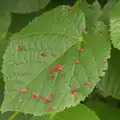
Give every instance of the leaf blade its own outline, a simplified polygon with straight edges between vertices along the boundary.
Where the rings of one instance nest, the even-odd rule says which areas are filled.
[[[113,48],[112,51],[111,55],[111,59],[109,60],[108,69],[106,73],[104,78],[102,78],[102,79],[98,84],[98,88],[102,91],[106,93],[108,95],[110,95],[118,99],[120,99],[120,92],[119,87],[120,89],[119,74],[120,76],[119,72],[120,73],[119,67],[118,63],[119,65],[120,53],[117,49]]]
[[[12,2],[9,0],[7,0],[7,5],[10,12],[19,13],[28,13],[35,12],[41,10],[45,7],[47,6],[47,4],[51,1],[49,0],[16,0],[18,1],[14,0]]]
[[[120,49],[120,41],[119,43],[120,39],[120,35],[119,37],[120,30],[119,32],[120,26],[120,21],[119,23],[120,15],[120,10],[119,9],[120,1],[118,1],[115,5],[111,12],[110,19],[110,34],[113,46],[118,49]]]
[[[90,94],[99,80],[99,76],[103,74],[102,70],[106,69],[106,64],[105,66],[103,60],[109,58],[110,49],[110,45],[109,40],[105,38],[107,31],[105,27],[105,31],[102,35],[98,32],[96,35],[96,31],[89,32],[83,40],[82,37],[82,30],[85,26],[85,22],[83,13],[77,8],[73,9],[71,14],[67,10],[68,6],[63,6],[55,9],[45,14],[36,20],[31,23],[31,24],[18,34],[11,38],[13,39],[8,47],[4,56],[4,62],[3,71],[6,84],[5,89],[5,98],[2,107],[2,111],[4,112],[8,110],[11,111],[14,109],[17,111],[24,111],[24,113],[28,113],[33,114],[36,116],[41,115],[48,114],[49,107],[53,106],[53,113],[55,113],[65,109],[65,107],[75,106],[77,104]],[[40,97],[43,96],[50,98],[51,91],[55,93],[55,99],[50,104],[46,104],[40,99],[35,101],[32,97],[32,93],[37,93]],[[49,76],[50,72],[49,67],[55,67],[54,81]],[[72,95],[71,90],[75,87],[79,87],[79,90],[77,96]],[[28,93],[23,94],[19,93],[19,89],[28,88]],[[57,70],[55,64],[63,65],[63,69],[61,71]],[[50,20],[51,24],[49,23],[44,23],[44,19],[48,18],[49,13],[51,17]],[[93,39],[89,39],[90,35],[97,37],[98,35],[101,36],[99,40]],[[62,14],[61,19],[64,20],[62,25],[60,26],[61,20],[56,18],[61,15],[61,12],[67,14]],[[101,51],[99,47],[92,48],[99,41],[101,45]],[[24,47],[21,51],[17,51],[19,45],[24,45]],[[78,47],[82,47],[84,51],[81,54],[77,49]],[[98,66],[96,65],[96,58],[99,53],[102,59],[98,58],[97,62],[98,62]],[[93,83],[89,86],[84,85],[84,82],[91,82]],[[45,28],[41,29],[36,27],[38,26],[44,24]],[[80,64],[76,64],[75,61],[76,59],[80,59]],[[41,56],[40,52],[45,51],[45,56]],[[51,51],[55,53],[55,56],[50,56]],[[74,100],[75,96],[80,99],[76,102]],[[98,52],[97,54],[93,54],[95,48]],[[64,77],[60,76],[61,72],[64,72]],[[107,52],[103,50],[104,46],[108,50]],[[102,69],[99,64],[103,64]],[[51,15],[52,13],[57,14],[52,16]],[[100,42],[101,39],[105,42]],[[32,34],[32,27],[34,31]]]

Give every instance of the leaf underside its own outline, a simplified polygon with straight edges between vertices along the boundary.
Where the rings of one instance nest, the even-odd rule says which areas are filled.
[[[36,116],[41,115],[48,114],[49,108],[53,106],[53,110],[51,113],[59,112],[67,107],[74,106],[85,99],[92,91],[99,80],[99,76],[103,76],[104,74],[103,70],[107,70],[107,64],[104,64],[104,60],[109,59],[110,49],[110,43],[108,37],[108,32],[106,28],[103,23],[97,22],[98,27],[92,27],[84,37],[82,32],[85,27],[85,20],[83,14],[79,8],[73,8],[72,11],[68,11],[68,6],[62,6],[45,13],[41,16],[36,19],[32,22],[24,29],[19,33],[15,35],[11,38],[12,40],[9,45],[4,56],[3,72],[4,76],[5,83],[5,96],[3,104],[1,108],[2,112],[9,111],[20,111],[26,113],[34,114]],[[41,95],[51,100],[51,103],[47,104],[41,99]],[[50,67],[54,67],[55,73],[53,74],[54,78],[50,78]],[[73,88],[78,88],[77,94],[73,95],[71,92]],[[28,88],[28,92],[24,93],[20,93],[19,91],[24,88]],[[63,66],[62,70],[56,70],[56,65],[61,65]],[[34,99],[32,96],[33,92],[40,97],[38,99]],[[53,92],[55,96],[53,100],[49,95]],[[80,53],[77,49],[78,47],[84,49]],[[100,33],[101,26],[103,26],[104,32]],[[24,48],[19,51],[18,47],[22,45]],[[84,85],[85,81],[91,83],[90,85]],[[45,52],[45,56],[41,56],[41,52]],[[51,57],[51,52],[55,54]],[[77,101],[73,100],[78,97]],[[76,60],[80,61],[76,64]]]

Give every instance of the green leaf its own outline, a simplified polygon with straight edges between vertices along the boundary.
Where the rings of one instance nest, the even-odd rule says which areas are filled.
[[[111,95],[116,98],[119,99],[120,99],[120,65],[119,67],[120,54],[119,50],[115,49],[112,49],[111,58],[109,61],[108,67],[108,71],[107,71],[105,76],[100,82],[98,85],[98,88],[104,92],[109,95]]]
[[[35,20],[18,34],[11,38],[12,40],[9,45],[4,56],[4,61],[3,70],[5,83],[5,96],[3,104],[1,108],[2,112],[9,111],[20,111],[26,113],[34,114],[35,116],[47,114],[51,105],[53,108],[52,114],[63,110],[67,107],[74,106],[85,99],[92,91],[99,80],[99,76],[103,76],[104,72],[107,68],[107,64],[104,64],[104,60],[109,59],[110,49],[110,42],[108,38],[107,39],[108,33],[107,28],[101,22],[95,23],[100,27],[91,28],[82,40],[82,30],[85,29],[85,22],[83,14],[79,8],[73,8],[71,12],[68,12],[68,6],[62,6],[45,13],[39,17]],[[50,104],[46,104],[41,98],[41,95],[51,100],[50,94],[54,91],[55,97]],[[53,67],[55,69],[54,78],[50,78],[50,67]],[[77,94],[73,95],[71,92],[73,88],[79,88]],[[63,65],[62,71],[56,70],[56,65]],[[29,92],[23,93],[19,93],[20,89],[25,89],[23,88],[27,88]],[[35,93],[40,97],[37,99],[33,99],[32,94]],[[76,49],[79,47],[83,48],[83,52],[80,52]],[[20,51],[17,48],[21,45],[25,47]],[[104,27],[104,32],[100,33],[101,26]],[[93,83],[89,85],[83,84],[86,82]],[[46,54],[42,56],[41,55],[42,50]],[[51,57],[51,52],[55,54]],[[76,63],[76,60],[80,60],[80,62]],[[73,100],[78,97],[78,101]]]
[[[19,13],[29,13],[41,10],[42,9],[45,7],[46,7],[46,5],[51,1],[49,0],[12,0],[12,3],[11,0],[7,0],[6,2],[7,2],[9,10],[12,12]]]
[[[34,116],[29,119],[25,119],[28,120],[67,120],[70,119],[68,120],[79,119],[77,120],[81,119],[84,120],[88,120],[88,116],[89,116],[89,120],[98,120],[100,119],[96,116],[95,112],[90,109],[85,105],[81,104],[77,105],[76,107],[72,107],[65,110],[61,112],[56,114],[52,114],[47,116],[48,115],[39,117],[34,117]],[[24,115],[23,118],[21,116],[21,120],[22,119],[24,119]],[[16,120],[18,119],[17,117]]]
[[[9,120],[9,119],[13,113],[14,112],[7,112],[3,114],[0,112],[0,119],[3,120]]]
[[[53,117],[50,119],[49,115],[44,115],[46,116],[42,116],[38,117],[40,116],[35,117],[37,116],[33,116],[28,120],[60,120],[58,119],[54,119],[54,114]],[[52,116],[52,115],[51,114],[51,116]]]
[[[15,112],[7,112],[3,114],[0,112],[0,120],[32,120],[30,119],[35,118],[36,117],[32,117],[31,115],[24,115],[23,113]],[[45,117],[40,117],[39,116],[40,120],[44,120],[45,119],[41,119]],[[35,119],[33,119],[33,120],[34,120]],[[46,120],[47,120],[47,119],[46,118]],[[49,120],[49,119],[48,118],[48,120]]]
[[[92,120],[99,120],[99,119],[94,112],[85,105],[81,104],[80,104],[75,107],[70,108],[65,110],[64,111],[59,113],[55,115],[55,120],[75,120],[73,119],[81,120],[79,119],[84,120],[89,120],[87,119]],[[60,119],[57,119],[58,118]]]
[[[10,13],[3,8],[2,7],[0,4],[0,40],[5,38],[6,36],[6,32],[7,32],[11,21],[10,14]]]
[[[112,10],[110,18],[110,34],[113,45],[115,48],[120,49],[120,11],[119,7],[120,5],[120,1],[118,1],[115,5],[113,9]]]
[[[101,8],[99,2],[97,0],[91,5],[86,2],[87,1],[82,1],[80,5],[80,9],[84,12],[86,20],[86,26],[87,28],[93,26],[93,23],[97,21],[99,17],[101,12]]]
[[[0,75],[0,106],[1,106],[4,96],[4,85],[2,77]]]
[[[105,5],[101,12],[100,20],[104,22],[105,22],[105,24],[109,25],[110,23],[110,13],[112,8],[113,8],[115,1],[113,0],[109,0]]]
[[[75,118],[79,120],[80,119],[84,120],[88,120],[88,116],[89,116],[89,120],[98,120],[100,119],[96,116],[95,112],[88,108],[86,105],[81,104],[79,105],[78,105],[75,107],[70,108],[65,110],[61,112],[56,114],[52,114],[43,116],[36,116],[38,117],[29,115],[25,115],[21,113],[20,113],[16,115],[16,113],[9,112],[2,114],[0,114],[0,119],[3,120],[3,119],[6,120],[69,120],[67,119],[71,120],[75,119]]]
[[[10,14],[5,8],[3,2],[4,4],[4,2],[0,0],[0,74],[1,76],[1,71],[2,63],[3,59],[2,59],[5,49],[7,46],[8,41],[4,40],[2,40],[6,38],[6,34],[7,32],[11,21]]]
[[[117,108],[109,105],[101,102],[97,102],[93,101],[93,104],[91,101],[88,105],[88,107],[92,109],[100,119],[101,120],[119,120],[120,116],[120,109]]]
[[[9,40],[0,40],[0,78],[1,76],[1,71],[3,62],[3,58],[2,58],[6,48],[7,48],[7,46],[9,42]]]

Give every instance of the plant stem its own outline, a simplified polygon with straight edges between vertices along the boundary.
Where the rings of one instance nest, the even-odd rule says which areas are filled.
[[[19,112],[15,112],[8,120],[14,120],[17,115],[19,114]]]

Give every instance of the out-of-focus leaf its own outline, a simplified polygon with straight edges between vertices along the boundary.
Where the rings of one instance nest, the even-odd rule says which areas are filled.
[[[113,107],[107,104],[101,102],[97,102],[93,101],[94,102],[90,102],[88,105],[88,107],[92,109],[100,119],[101,120],[119,120],[120,118],[120,109]]]

